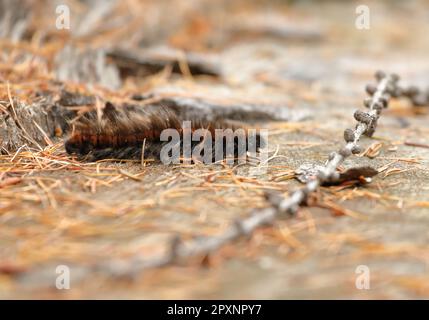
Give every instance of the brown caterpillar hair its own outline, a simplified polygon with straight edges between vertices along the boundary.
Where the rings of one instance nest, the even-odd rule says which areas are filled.
[[[80,159],[91,161],[106,159],[141,159],[144,142],[144,157],[159,159],[162,147],[168,142],[160,140],[161,132],[165,129],[176,129],[182,138],[183,134],[182,121],[175,113],[164,108],[147,109],[147,108],[127,105],[118,109],[112,104],[107,102],[100,117],[95,109],[86,113],[76,122],[72,133],[65,143],[66,153],[78,155]],[[198,129],[207,129],[214,142],[216,129],[244,129],[243,125],[226,121],[217,121],[211,122],[199,119],[185,119],[191,121],[191,131],[193,132]],[[261,138],[257,133],[256,138],[257,147],[261,147]],[[192,140],[191,145],[192,149],[201,142]],[[234,141],[235,155],[237,150],[236,141]],[[212,158],[214,159],[214,144],[213,142]],[[244,131],[247,139],[247,130]]]

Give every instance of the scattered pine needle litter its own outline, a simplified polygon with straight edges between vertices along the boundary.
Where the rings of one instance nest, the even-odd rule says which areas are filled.
[[[12,201],[17,198],[38,203],[53,210],[58,210],[60,206],[78,203],[88,207],[88,214],[95,217],[93,209],[97,211],[97,217],[117,217],[119,212],[130,213],[154,207],[156,202],[167,204],[169,199],[185,197],[188,193],[237,189],[241,196],[227,201],[242,201],[246,195],[243,191],[253,190],[266,192],[269,203],[274,203],[272,196],[268,191],[285,191],[284,187],[278,184],[279,181],[289,180],[294,177],[294,171],[280,166],[277,174],[273,165],[272,182],[243,176],[238,176],[235,172],[238,168],[226,168],[196,175],[183,171],[155,182],[156,187],[168,187],[165,191],[157,196],[158,200],[154,202],[144,202],[135,206],[124,203],[117,207],[112,207],[99,201],[89,200],[70,191],[57,192],[73,177],[68,177],[65,181],[47,176],[33,177],[34,174],[53,174],[57,172],[69,171],[79,173],[73,179],[82,180],[79,184],[85,189],[96,195],[98,188],[109,187],[128,179],[141,184],[150,167],[147,168],[145,159],[141,159],[143,171],[135,173],[123,168],[127,161],[117,164],[105,160],[95,163],[82,163],[64,154],[61,143],[54,144],[41,128],[37,126],[44,136],[48,146],[35,151],[31,150],[24,146],[11,155],[0,156],[2,160],[2,171],[9,176],[1,178],[0,189],[24,183],[18,196],[16,189],[2,193],[0,199],[8,200],[6,205],[12,205]],[[95,263],[90,269],[107,271],[110,275],[121,276],[129,276],[140,272],[144,269],[165,266],[196,255],[207,256],[221,247],[244,236],[249,236],[259,227],[274,223],[280,211],[297,210],[293,205],[297,200],[293,197],[299,193],[293,193],[291,198],[280,198],[276,206],[266,208],[260,203],[260,209],[253,210],[253,214],[243,219],[235,219],[231,227],[226,229],[224,233],[202,238],[198,241],[192,240],[182,243],[182,237],[174,236],[166,255],[151,259],[143,259],[136,257],[127,263],[116,264],[115,260]],[[331,210],[334,215],[344,215],[360,220],[368,220],[368,216],[339,205],[337,201],[340,189],[336,190],[334,195],[314,205]],[[68,225],[65,230],[71,235],[82,237],[92,237],[103,234],[109,234],[113,231],[76,221],[73,225]],[[356,197],[372,197],[376,199],[397,200],[399,198],[372,194],[368,191],[354,189],[341,196],[342,201]],[[284,226],[280,231],[281,237],[291,247],[297,249],[306,247],[292,235],[288,227]],[[320,142],[297,141],[282,143],[286,146],[298,146],[301,150],[327,144]],[[388,168],[399,161],[415,161],[404,159],[397,159],[377,171],[384,172],[384,177],[411,169]],[[383,144],[378,141],[366,149],[360,156],[377,157]],[[197,182],[197,186],[185,186],[170,187],[178,182],[179,177]],[[137,224],[129,230],[155,230],[156,224]],[[370,129],[371,124],[359,116],[356,117],[364,125],[358,135]],[[279,147],[267,161],[281,160],[283,156],[278,155]],[[346,142],[355,144],[359,136],[355,136],[351,141],[346,135]],[[348,155],[345,149],[337,155],[344,157]],[[189,211],[185,207],[175,206],[176,210]],[[163,232],[171,233],[168,227],[164,227]],[[53,221],[45,220],[50,225],[56,225]],[[187,167],[181,165],[176,168],[182,170]],[[35,187],[41,189],[34,194]],[[315,225],[314,220],[311,224],[314,231]],[[188,166],[189,171],[196,166]],[[80,177],[87,177],[83,181]],[[296,204],[301,203],[301,198]],[[181,231],[183,235],[187,232]]]
[[[235,259],[256,273],[259,260],[269,255],[278,258],[280,271],[295,267],[293,258],[311,259],[327,249],[338,259],[332,267],[333,273],[351,262],[362,263],[369,257],[396,258],[409,256],[423,260],[429,252],[418,245],[423,217],[427,216],[429,190],[422,180],[427,178],[429,160],[425,124],[429,99],[424,90],[399,86],[395,75],[377,74],[377,85],[366,86],[370,97],[363,102],[369,110],[354,113],[358,126],[352,124],[349,107],[356,103],[354,80],[366,79],[377,64],[354,65],[359,56],[338,64],[335,52],[315,50],[311,61],[299,51],[289,50],[290,37],[301,40],[305,34],[270,24],[265,32],[286,39],[288,50],[284,53],[281,47],[259,46],[257,36],[246,46],[235,46],[240,38],[235,28],[247,32],[235,10],[250,9],[254,5],[237,3],[230,13],[237,21],[224,20],[224,28],[216,28],[218,22],[197,6],[190,14],[179,5],[161,9],[153,2],[116,2],[110,7],[104,7],[106,16],[83,27],[79,35],[51,29],[53,23],[41,11],[28,26],[21,40],[0,39],[4,54],[0,59],[0,134],[6,120],[22,134],[16,148],[9,148],[0,135],[0,242],[5,245],[0,251],[0,284],[20,287],[19,278],[47,281],[37,269],[51,270],[60,262],[83,270],[84,280],[103,274],[116,286],[123,277],[134,280],[127,290],[137,289],[147,292],[147,283],[162,287],[170,286],[172,275],[190,273],[198,280],[200,266],[213,269],[206,276],[232,270],[226,259]],[[122,160],[108,159],[87,164],[65,154],[63,141],[72,131],[60,121],[51,128],[40,118],[23,121],[22,112],[35,110],[44,105],[59,107],[71,114],[70,127],[86,112],[95,109],[100,116],[104,104],[150,106],[154,104],[178,106],[185,101],[202,113],[214,108],[210,116],[236,115],[240,119],[250,109],[251,121],[266,120],[274,148],[265,163],[241,166],[161,165],[154,159]],[[379,173],[372,179],[363,176],[353,181],[333,182],[337,174],[358,166],[374,167]],[[303,186],[296,180],[296,169],[306,161],[325,168],[316,179]],[[140,43],[150,46],[153,41],[180,45],[170,56],[154,48],[153,56],[136,49],[121,53],[116,47],[134,48]],[[396,283],[422,294],[428,291],[411,278]],[[86,4],[71,1],[72,14],[95,13]],[[381,110],[385,121],[379,121],[383,137],[361,138],[362,148],[357,143],[363,135],[372,136]],[[344,132],[345,147],[329,155],[338,143],[344,123],[352,127]],[[222,53],[222,69],[219,62],[211,63],[206,54],[211,50]],[[164,20],[155,27],[149,19],[141,19],[149,13]],[[252,176],[250,167],[267,168],[263,176]],[[317,268],[304,264],[298,268],[316,274]],[[388,243],[391,239],[410,242],[396,247]],[[273,107],[282,107],[286,114],[272,114]],[[64,109],[60,102],[70,93],[68,104]],[[91,285],[87,281],[75,281],[72,286]],[[111,26],[122,21],[122,28],[117,30]],[[393,97],[393,108],[384,109]],[[359,252],[348,252],[351,243]],[[282,60],[294,62],[277,66]],[[271,268],[265,260],[261,268]],[[251,60],[260,64],[254,69]],[[306,46],[314,40],[305,39]],[[140,149],[148,147],[145,140]],[[329,237],[325,231],[334,230]]]

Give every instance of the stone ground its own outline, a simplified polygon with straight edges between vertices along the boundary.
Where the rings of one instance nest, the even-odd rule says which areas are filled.
[[[210,235],[222,232],[235,218],[248,216],[254,208],[266,206],[263,190],[276,189],[286,193],[301,185],[295,179],[280,179],[304,163],[324,164],[330,152],[341,147],[343,129],[354,126],[353,111],[362,107],[365,83],[373,81],[373,72],[379,69],[400,74],[402,83],[428,87],[428,39],[426,34],[429,18],[428,1],[367,2],[372,12],[370,30],[355,29],[356,2],[320,2],[316,4],[294,3],[277,11],[274,4],[249,13],[270,19],[283,19],[300,29],[320,31],[320,39],[298,41],[280,37],[261,36],[232,43],[221,52],[221,62],[225,75],[221,81],[204,78],[173,79],[163,86],[172,90],[191,90],[207,97],[224,97],[283,104],[307,116],[300,121],[257,123],[270,130],[269,142],[271,151],[278,148],[278,154],[269,163],[266,175],[252,177],[247,166],[235,168],[216,166],[165,166],[151,162],[144,168],[134,163],[103,163],[96,172],[96,165],[88,165],[81,170],[34,171],[12,189],[14,193],[0,196],[0,205],[14,199],[13,209],[0,206],[0,258],[17,272],[0,273],[0,298],[83,298],[202,299],[206,298],[249,299],[429,298],[429,148],[408,146],[405,142],[429,143],[429,108],[417,109],[404,100],[393,101],[389,109],[383,112],[375,137],[361,140],[364,147],[379,145],[380,151],[376,157],[354,156],[345,161],[344,167],[367,164],[382,171],[369,184],[347,188],[325,187],[319,191],[317,204],[302,209],[296,217],[281,217],[274,226],[261,228],[250,238],[231,243],[207,258],[199,257],[160,269],[146,270],[128,277],[117,277],[89,267],[118,260],[131,265],[135,256],[149,258],[164,253],[172,236],[179,234],[185,241],[199,235]],[[60,263],[70,267],[71,290],[55,289],[55,269]],[[362,264],[370,270],[370,290],[356,289],[357,269]],[[139,177],[135,179],[110,174],[108,168],[121,169]],[[39,195],[34,186],[41,183],[46,192]],[[61,142],[57,145],[59,154],[64,155]]]

